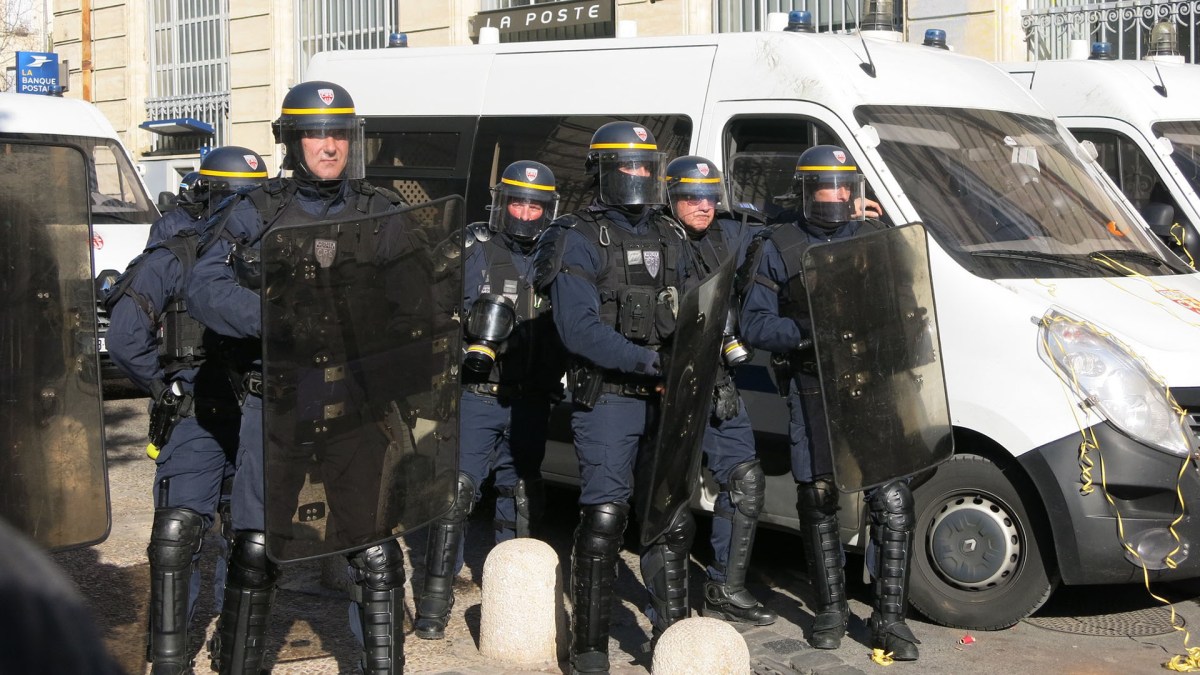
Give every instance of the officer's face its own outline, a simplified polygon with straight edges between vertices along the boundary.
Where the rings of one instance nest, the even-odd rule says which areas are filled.
[[[623,173],[634,176],[643,177],[649,177],[651,173],[647,162],[637,161],[623,162],[618,165],[618,170]]]
[[[524,221],[531,221],[541,219],[544,213],[544,207],[541,203],[531,200],[514,200],[508,203],[507,208],[509,215],[516,219]]]
[[[851,192],[848,186],[819,185],[813,192],[813,201],[818,202],[846,202],[850,200]]]
[[[349,139],[345,130],[315,130],[305,133],[301,140],[305,164],[314,177],[321,180],[332,180],[340,178],[346,168],[349,152]]]
[[[672,210],[677,218],[689,232],[698,233],[704,232],[708,228],[715,218],[716,200],[710,197],[685,197],[673,201]]]

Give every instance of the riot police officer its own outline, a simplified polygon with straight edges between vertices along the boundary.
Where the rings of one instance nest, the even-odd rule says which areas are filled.
[[[662,179],[663,157],[650,130],[633,122],[619,121],[602,125],[592,137],[585,167],[596,180],[596,197],[590,205],[558,220],[548,232],[539,264],[539,286],[550,290],[555,325],[569,355],[568,380],[574,406],[571,423],[581,477],[580,522],[575,532],[572,561],[573,634],[570,653],[573,672],[608,672],[609,618],[617,556],[630,511],[635,460],[642,437],[647,434],[647,408],[657,402],[662,366],[659,354],[674,327],[673,299],[681,285],[682,236],[660,212],[665,202]],[[642,575],[651,599],[648,611],[656,634],[688,614],[686,563],[695,528],[685,507],[660,542],[652,546],[642,556]]]
[[[191,171],[181,178],[178,192],[173,201],[174,208],[164,211],[160,218],[151,224],[146,246],[149,247],[168,238],[180,230],[194,228],[197,222],[207,216],[208,206],[208,193],[201,183],[199,171]]]
[[[833,464],[811,337],[812,324],[801,268],[804,252],[813,244],[846,238],[883,228],[881,222],[863,218],[879,214],[878,205],[864,198],[864,181],[850,155],[841,147],[820,144],[807,150],[799,157],[793,187],[803,209],[802,221],[776,223],[767,228],[748,254],[748,281],[742,314],[742,335],[753,346],[772,351],[789,404],[792,471],[797,484],[797,506],[811,581],[816,595],[817,611],[809,642],[818,649],[837,649],[846,630],[849,613],[845,592],[844,565],[837,514],[838,492],[832,479]],[[871,541],[867,559],[872,562],[874,609],[870,621],[873,646],[891,654],[897,660],[917,660],[919,642],[905,622],[914,513],[913,497],[905,478],[865,492],[871,519]]]
[[[463,303],[466,339],[461,406],[458,494],[454,508],[432,526],[427,551],[424,592],[417,607],[415,634],[424,639],[442,639],[453,601],[451,582],[461,567],[466,521],[480,495],[480,485],[494,469],[496,496],[494,524],[496,542],[530,536],[530,526],[541,514],[544,498],[540,468],[545,452],[545,437],[551,406],[562,394],[563,355],[550,313],[549,297],[534,288],[535,245],[547,225],[555,218],[558,200],[553,172],[540,162],[521,160],[508,165],[494,189],[489,222],[470,225],[465,237],[466,252]]]
[[[155,674],[190,672],[188,626],[200,590],[198,562],[204,533],[211,527],[220,503],[224,535],[231,533],[227,501],[221,501],[223,482],[232,475],[238,428],[238,408],[223,369],[208,357],[212,344],[203,327],[186,312],[185,284],[197,256],[200,220],[155,243],[133,262],[110,290],[105,302],[111,319],[106,341],[114,364],[153,398],[149,452],[157,464],[153,490],[155,512],[148,552],[152,577],[148,653]],[[268,178],[262,158],[247,148],[227,146],[209,152],[198,171],[205,200],[220,200],[238,189],[257,186]],[[224,593],[225,564],[217,566],[214,609],[220,611]],[[194,202],[188,208],[203,207],[204,203]]]
[[[362,122],[347,91],[336,83],[313,81],[294,86],[284,98],[280,115],[272,125],[276,141],[285,147],[283,169],[292,171],[290,177],[274,180],[225,202],[214,216],[203,256],[198,260],[189,285],[189,310],[206,326],[234,343],[243,413],[232,502],[234,537],[225,602],[210,649],[214,668],[223,673],[258,673],[264,656],[267,622],[279,574],[278,565],[268,558],[265,526],[261,328],[262,318],[258,286],[261,270],[256,258],[264,235],[272,225],[310,223],[339,215],[383,213],[401,204],[397,196],[361,181],[364,172]],[[401,673],[403,665],[402,602],[405,576],[401,549],[394,539],[349,554],[357,612],[351,612],[351,625],[364,650],[362,666],[367,673]]]
[[[702,444],[708,468],[720,490],[715,502],[711,541],[715,557],[707,570],[709,580],[705,585],[705,616],[766,626],[776,621],[777,615],[766,608],[744,587],[759,517],[765,500],[765,476],[755,451],[754,438],[748,413],[732,378],[732,368],[751,356],[739,339],[735,321],[726,330],[711,413]],[[701,282],[728,259],[740,266],[754,231],[759,228],[718,214],[725,204],[722,174],[710,160],[699,156],[684,156],[672,160],[665,171],[670,212],[688,234],[689,284]]]

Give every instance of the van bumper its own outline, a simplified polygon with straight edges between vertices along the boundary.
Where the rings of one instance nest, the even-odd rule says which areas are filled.
[[[1064,584],[1113,584],[1143,581],[1143,569],[1124,549],[1113,508],[1105,498],[1105,486],[1120,516],[1125,540],[1145,555],[1152,580],[1174,580],[1200,577],[1200,519],[1194,514],[1200,507],[1200,472],[1194,462],[1160,452],[1133,440],[1105,422],[1091,427],[1100,448],[1089,452],[1093,490],[1089,495],[1081,494],[1083,468],[1079,458],[1080,434],[1073,434],[1021,455],[1018,459],[1040,493],[1052,529],[1059,570]],[[1179,538],[1179,550],[1169,557],[1176,564],[1173,570],[1164,563],[1164,557],[1176,544],[1169,531],[1181,512],[1186,514],[1172,528]],[[1101,458],[1105,464],[1102,484]],[[1181,494],[1186,510],[1179,505]]]

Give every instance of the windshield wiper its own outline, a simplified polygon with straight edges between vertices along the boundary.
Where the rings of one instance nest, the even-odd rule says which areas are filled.
[[[1094,267],[1071,259],[1059,254],[1048,253],[1035,251],[1025,251],[1010,249],[1001,249],[997,250],[991,250],[971,251],[970,255],[976,257],[989,257],[1041,262],[1052,264],[1071,269],[1084,272],[1095,273]]]

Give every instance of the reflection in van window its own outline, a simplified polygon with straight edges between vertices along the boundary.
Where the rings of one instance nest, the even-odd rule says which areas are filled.
[[[823,124],[814,120],[795,116],[773,117],[739,117],[729,122],[725,134],[725,172],[732,203],[737,211],[769,219],[774,217],[783,210],[792,186],[797,158],[806,150],[814,145],[829,144],[842,145],[841,141]]]
[[[1167,274],[1177,270],[1178,263],[1141,226],[1120,201],[1092,179],[1054,120],[997,111],[907,106],[861,106],[855,113],[860,124],[875,126],[881,140],[879,152],[932,235],[971,272],[986,278],[1118,276],[1129,274]]]
[[[470,184],[467,197],[468,219],[483,219],[491,199],[489,189],[497,182],[499,173],[512,162],[523,159],[533,159],[546,165],[554,172],[560,197],[559,214],[569,213],[590,203],[594,179],[585,172],[585,161],[592,134],[602,125],[612,121],[626,120],[642,124],[654,135],[659,150],[667,153],[668,160],[689,153],[693,124],[688,117],[681,115],[640,115],[636,116],[574,116],[494,117],[481,120],[471,161]]]
[[[92,223],[99,224],[133,223],[140,224],[154,222],[159,216],[157,209],[149,200],[141,186],[134,168],[116,140],[74,136],[52,135],[38,135],[36,139],[51,143],[78,146],[92,160],[88,166],[88,179],[91,195]]]
[[[1156,137],[1165,137],[1171,140],[1173,147],[1172,158],[1188,181],[1194,191],[1200,193],[1200,120],[1187,120],[1185,121],[1161,122],[1152,125],[1152,130]]]

